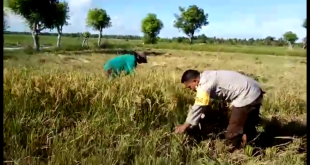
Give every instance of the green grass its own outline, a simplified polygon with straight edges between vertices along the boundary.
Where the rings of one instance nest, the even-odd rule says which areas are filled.
[[[129,40],[129,41],[117,39],[103,39],[103,44],[107,44],[112,45],[117,48],[130,48],[134,47],[139,48],[165,49],[186,50],[197,51],[220,52],[237,53],[269,55],[288,56],[297,56],[306,57],[306,51],[300,48],[296,48],[292,50],[290,50],[286,47],[262,46],[252,46],[234,45],[236,46],[230,45],[224,45],[194,44],[194,45],[175,43],[169,43],[161,42],[157,44],[153,45],[143,45],[142,41],[136,40]],[[4,34],[4,46],[9,47],[16,46],[17,41],[24,46],[32,45],[33,43],[32,39],[30,35],[12,35]],[[70,47],[76,47],[82,45],[82,38],[63,37],[61,42],[63,48]],[[40,41],[43,46],[51,46],[56,45],[56,38],[58,37],[52,36],[40,36]],[[89,38],[89,44],[92,48],[96,47],[97,38]]]
[[[149,56],[149,63],[138,66],[136,75],[122,77],[110,82],[106,79],[103,73],[103,64],[113,56],[102,54],[91,54],[69,55],[62,53],[46,53],[29,56],[12,54],[4,60],[3,85],[3,101],[4,105],[3,120],[3,136],[4,140],[3,153],[4,162],[18,164],[147,164],[170,164],[174,165],[185,164],[193,165],[198,164],[266,164],[283,165],[304,164],[306,159],[305,147],[307,143],[305,138],[306,108],[306,69],[305,58],[297,57],[286,57],[262,56],[242,54],[214,53],[171,50],[160,56]],[[193,103],[194,93],[187,90],[179,83],[182,72],[188,68],[205,69],[226,69],[243,71],[259,80],[267,93],[263,104],[262,113],[267,119],[259,129],[261,133],[256,142],[247,148],[230,153],[228,149],[216,128],[225,129],[229,112],[226,108],[222,109],[214,108],[214,114],[207,114],[208,123],[202,128],[208,128],[208,132],[214,134],[195,145],[190,144],[191,139],[171,132],[174,126],[184,122],[189,106]],[[292,141],[273,138],[277,136],[295,137]]]

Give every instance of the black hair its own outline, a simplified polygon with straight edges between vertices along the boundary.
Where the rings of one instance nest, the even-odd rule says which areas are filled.
[[[140,56],[135,52],[134,51],[134,55],[136,59],[136,62],[141,63],[147,63],[147,59]]]
[[[196,70],[188,69],[190,70],[186,70],[183,74],[181,79],[181,83],[183,83],[190,80],[194,79],[200,76],[200,72]]]

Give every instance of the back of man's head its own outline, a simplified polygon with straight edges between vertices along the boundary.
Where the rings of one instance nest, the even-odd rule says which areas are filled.
[[[137,58],[137,62],[140,63],[147,63],[147,57],[145,52],[143,51],[134,51],[134,53]]]
[[[199,77],[200,73],[199,71],[190,69],[188,70],[186,70],[183,74],[181,79],[181,83],[183,83],[189,81],[198,77]]]

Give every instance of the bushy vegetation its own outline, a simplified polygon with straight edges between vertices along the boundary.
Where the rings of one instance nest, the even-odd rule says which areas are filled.
[[[206,35],[202,34],[203,35],[198,35],[193,37],[193,43],[196,44],[218,45],[231,45],[258,46],[262,46],[279,47],[283,47],[287,48],[287,42],[282,38],[277,39],[274,37],[267,37],[264,39],[256,39],[252,38],[248,39],[238,39],[236,38],[226,39],[214,37],[207,37]],[[102,38],[109,39],[113,39],[111,40],[117,39],[125,41],[134,41],[142,43],[143,38],[141,36],[127,35],[126,36],[120,35],[102,35]],[[189,42],[188,38],[184,37],[175,37],[170,39],[168,38],[159,38],[160,37],[157,38],[160,43],[172,43],[176,44],[178,43],[189,44]],[[30,33],[24,32],[4,32],[6,37],[7,36],[17,35],[16,38],[18,38],[17,36],[23,36],[30,35]],[[66,37],[75,38],[75,39],[79,38],[84,34],[82,33],[63,33],[62,35]],[[55,33],[46,33],[42,32],[41,34],[43,37],[48,36],[51,38],[58,35]],[[295,47],[297,47],[301,48],[303,44],[299,42],[295,43]],[[98,34],[92,34],[91,33],[90,38],[98,38]]]

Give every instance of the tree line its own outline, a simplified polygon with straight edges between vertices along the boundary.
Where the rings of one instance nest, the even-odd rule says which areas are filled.
[[[275,39],[277,38],[270,36],[262,39],[253,39],[255,38],[243,39],[231,38],[227,39],[214,37],[207,37],[206,35],[202,34],[193,37],[193,43],[219,44],[232,45],[254,45],[275,46],[287,46],[287,42],[282,38]],[[121,39],[125,41],[136,40],[141,40],[144,38],[143,37],[136,35],[102,35],[102,38],[109,39]],[[178,43],[189,43],[188,38],[184,37],[164,38],[157,37],[159,42]],[[62,33],[62,36],[75,38],[79,38],[83,37],[83,33]],[[29,32],[15,32],[5,31],[4,34],[21,35],[31,35],[31,33]],[[58,34],[56,33],[42,32],[39,34],[42,36],[58,36]],[[89,38],[98,38],[98,34],[90,34]],[[304,44],[300,43],[296,43],[299,47],[299,44],[301,46]]]
[[[64,26],[68,25],[69,15],[69,7],[67,2],[60,2],[57,0],[9,0],[7,8],[15,13],[25,18],[30,28],[34,43],[34,47],[38,50],[40,49],[39,34],[44,35],[57,36],[57,46],[60,48],[61,36],[83,37],[82,46],[88,45],[88,38],[98,38],[97,46],[100,47],[102,38],[111,38],[129,40],[143,40],[143,44],[155,44],[158,42],[168,42],[187,43],[191,44],[195,43],[218,44],[228,44],[235,45],[239,44],[248,45],[259,45],[282,46],[288,45],[291,49],[298,39],[297,35],[291,31],[286,32],[281,38],[276,39],[275,37],[269,36],[263,39],[256,39],[252,38],[248,39],[240,39],[234,38],[230,39],[226,39],[214,37],[208,37],[204,34],[198,35],[194,35],[204,26],[209,26],[208,15],[202,8],[200,8],[196,5],[191,5],[186,8],[184,7],[179,7],[179,14],[175,14],[174,27],[185,34],[187,37],[161,38],[159,36],[160,32],[164,26],[163,22],[153,13],[149,13],[141,22],[141,30],[144,34],[142,37],[133,35],[103,35],[103,30],[112,26],[111,18],[106,11],[107,10],[96,8],[88,10],[87,18],[85,21],[87,27],[89,27],[98,32],[97,34],[92,34],[88,32],[76,33],[63,33],[62,30]],[[41,31],[45,29],[56,29],[58,33],[45,33]],[[9,32],[5,31],[5,33],[12,34],[28,34],[25,32]],[[303,48],[306,49],[307,45],[306,36],[303,40]],[[4,12],[4,30],[8,28],[8,27],[5,21],[5,10]],[[307,29],[307,20],[305,19],[302,26]]]

